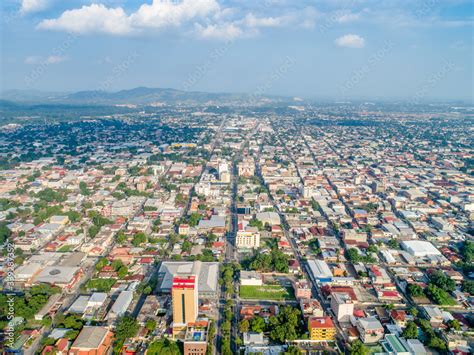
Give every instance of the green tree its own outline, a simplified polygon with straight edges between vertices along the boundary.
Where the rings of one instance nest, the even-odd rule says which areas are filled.
[[[139,232],[135,234],[132,241],[132,245],[136,247],[140,246],[141,244],[146,242],[147,241],[147,237],[145,233],[141,232]]]
[[[426,295],[437,304],[442,305],[455,305],[456,303],[452,297],[444,290],[431,283],[430,283],[426,289],[425,290]]]
[[[349,351],[350,355],[369,355],[369,349],[359,340],[355,340],[351,345]]]
[[[252,332],[254,332],[261,333],[265,331],[266,325],[264,319],[261,317],[257,316],[252,319],[250,323],[250,328]]]
[[[355,248],[351,248],[346,251],[346,256],[349,261],[353,263],[356,263],[360,261],[361,260],[361,256],[359,254],[358,250]]]
[[[156,328],[157,323],[156,320],[152,319],[148,319],[145,324],[145,328],[149,331],[151,332],[155,330]]]
[[[445,275],[443,271],[438,270],[433,272],[430,276],[430,283],[445,291],[450,292],[454,291],[456,287],[456,284],[454,280]]]
[[[122,230],[120,230],[116,235],[116,240],[118,244],[124,244],[126,242],[127,238],[124,231]]]
[[[108,264],[108,260],[106,258],[102,257],[97,261],[97,262],[95,266],[96,270],[99,271],[105,266]]]
[[[402,337],[406,338],[407,339],[417,339],[418,337],[418,328],[414,321],[408,321],[405,328],[402,333]]]
[[[118,319],[116,324],[115,333],[115,339],[114,352],[119,352],[123,345],[126,339],[130,338],[135,336],[139,328],[137,320],[133,317],[127,314]]]
[[[147,350],[147,354],[150,355],[181,355],[181,353],[177,343],[166,338],[165,339],[161,339],[157,341],[150,343]]]
[[[418,309],[416,307],[412,307],[408,309],[408,313],[414,317],[416,318],[418,314]]]
[[[397,240],[395,239],[389,239],[389,242],[388,240],[387,245],[390,247],[388,248],[395,249],[399,249],[400,247],[400,246]]]
[[[455,319],[454,319],[447,321],[447,325],[449,330],[460,331],[461,329],[461,325],[459,321]]]
[[[240,333],[245,333],[249,331],[250,327],[250,323],[246,318],[239,323],[239,329]]]
[[[424,295],[424,291],[422,287],[417,284],[409,284],[407,287],[407,291],[410,296],[413,297],[421,297]]]
[[[90,195],[90,192],[88,188],[87,189],[87,184],[83,181],[82,180],[79,184],[79,187],[81,195],[87,196]]]
[[[294,346],[289,346],[285,352],[284,351],[284,355],[300,355],[301,353],[300,349]]]
[[[1,223],[0,226],[0,243],[2,246],[11,235],[11,232],[9,228],[6,225],[6,223]]]
[[[472,280],[464,280],[462,283],[462,290],[465,292],[469,293],[470,295],[474,295],[474,281]]]

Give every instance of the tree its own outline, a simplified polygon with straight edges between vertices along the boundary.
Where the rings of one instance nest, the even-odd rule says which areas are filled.
[[[410,296],[413,297],[422,297],[424,294],[423,288],[417,284],[410,284],[407,286],[407,290]]]
[[[262,317],[256,316],[258,317],[254,317],[251,321],[250,326],[251,331],[254,332],[261,333],[265,331],[266,325],[264,320]]]
[[[426,289],[425,290],[426,295],[437,304],[442,305],[452,305],[456,304],[456,303],[450,295],[444,290],[431,283],[430,283]]]
[[[79,212],[75,211],[68,211],[66,214],[71,222],[73,223],[77,222],[81,220],[81,214]]]
[[[346,253],[347,258],[350,262],[355,263],[359,262],[361,260],[361,256],[359,254],[358,250],[355,248],[351,248],[347,250]]]
[[[418,328],[414,321],[408,321],[405,328],[402,333],[402,337],[406,338],[407,339],[417,339],[418,337]]]
[[[433,272],[430,276],[430,283],[445,291],[449,292],[453,292],[456,288],[456,284],[454,280],[445,275],[443,271],[438,270]]]
[[[254,218],[249,221],[249,226],[253,227],[257,227],[259,230],[263,230],[264,229],[263,224],[263,222],[255,218]]]
[[[474,281],[472,280],[464,280],[462,283],[462,290],[465,292],[469,293],[470,295],[474,295]]]
[[[181,355],[181,353],[177,343],[166,338],[165,339],[161,339],[157,341],[150,343],[147,350],[147,354],[150,355]]]
[[[202,217],[199,213],[195,213],[195,212],[189,216],[188,223],[191,227],[195,227],[198,224]]]
[[[426,344],[427,346],[435,349],[442,350],[442,351],[446,350],[446,343],[440,338],[436,336],[432,337],[430,337]]]
[[[77,315],[73,314],[72,314],[65,317],[62,325],[66,328],[70,328],[76,330],[80,330],[83,326],[83,322],[81,317]]]
[[[87,196],[90,195],[90,192],[88,188],[87,187],[86,183],[83,181],[82,180],[79,184],[79,187],[81,195]]]
[[[239,331],[240,333],[244,333],[248,332],[250,328],[250,324],[248,320],[246,318],[239,323]]]
[[[417,317],[418,313],[418,309],[416,307],[412,307],[408,309],[408,313],[414,317]]]
[[[118,244],[124,244],[127,239],[126,235],[125,235],[124,231],[120,230],[116,235],[116,240]]]
[[[105,266],[108,264],[108,260],[104,257],[101,257],[97,262],[95,266],[96,270],[99,271]]]
[[[300,323],[300,318],[301,312],[299,309],[288,306],[282,308],[276,317],[270,317],[269,322],[269,327],[271,328],[270,335],[269,334],[271,340],[283,343],[288,340],[290,341],[298,338],[301,334]]]
[[[376,245],[375,244],[371,244],[367,249],[368,252],[370,252],[374,253],[378,251],[378,249]]]
[[[191,252],[192,244],[192,243],[187,240],[184,240],[182,244],[182,251],[187,253]]]
[[[155,330],[157,325],[156,320],[152,319],[148,319],[145,324],[145,328],[149,331],[151,332]]]
[[[399,249],[399,244],[396,239],[390,239],[387,243],[388,246],[392,249]]]
[[[449,330],[460,331],[461,329],[461,325],[459,321],[455,319],[454,319],[447,321],[447,325]]]
[[[287,350],[284,353],[284,355],[300,355],[301,353],[301,351],[295,346],[289,346]]]
[[[2,246],[11,235],[11,232],[9,228],[6,225],[6,223],[2,223],[1,225],[0,223],[0,243]]]
[[[368,355],[369,353],[369,349],[359,340],[355,340],[351,345],[350,349],[349,351],[350,355]]]
[[[137,320],[130,315],[126,314],[118,319],[116,324],[115,333],[116,343],[114,347],[116,349],[121,349],[124,342],[127,339],[135,336],[138,330],[139,326]]]
[[[147,237],[145,233],[141,232],[139,232],[135,234],[132,241],[132,245],[136,247],[140,246],[141,244],[146,242],[147,241]]]

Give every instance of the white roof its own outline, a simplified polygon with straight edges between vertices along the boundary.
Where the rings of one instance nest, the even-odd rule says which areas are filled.
[[[406,250],[413,255],[417,256],[440,255],[442,254],[431,243],[427,241],[415,240],[411,240],[409,241],[403,241],[402,243],[402,247]]]
[[[86,295],[80,295],[74,302],[70,307],[68,310],[71,313],[80,313],[78,314],[84,313],[88,305],[88,302],[90,297]]]
[[[112,307],[110,311],[116,315],[120,315],[124,313],[125,313],[133,299],[133,291],[122,291],[119,295]]]
[[[321,260],[313,260],[311,259],[307,261],[313,275],[316,279],[327,278],[332,278],[332,273],[327,263]]]
[[[59,266],[48,266],[43,269],[35,280],[35,281],[53,284],[67,284],[71,282],[74,276],[79,269],[79,267]]]
[[[163,280],[160,286],[160,289],[165,292],[171,290],[173,277],[177,275],[187,275],[192,274],[197,276],[198,280],[198,291],[202,293],[211,292],[216,292],[218,285],[218,275],[219,263],[215,262],[203,262],[199,261],[189,262],[178,262],[168,261],[162,263],[158,272],[163,275]]]

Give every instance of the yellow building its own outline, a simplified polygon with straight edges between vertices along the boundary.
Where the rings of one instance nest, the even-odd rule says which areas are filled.
[[[308,321],[308,327],[310,335],[310,340],[329,341],[334,340],[336,333],[336,329],[332,320],[328,315],[324,317],[310,317]]]
[[[198,314],[198,286],[197,277],[193,274],[188,276],[184,276],[174,277],[172,287],[173,324],[173,336],[176,337],[183,333],[185,333],[187,325],[196,321]]]

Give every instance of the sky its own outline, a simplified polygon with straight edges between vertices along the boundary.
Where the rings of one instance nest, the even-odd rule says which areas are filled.
[[[192,91],[223,92],[295,96],[304,98],[365,99],[473,100],[473,79],[474,1],[468,0],[176,0],[2,0],[0,89],[37,90],[55,92],[89,90],[116,91],[140,86],[170,88]]]

